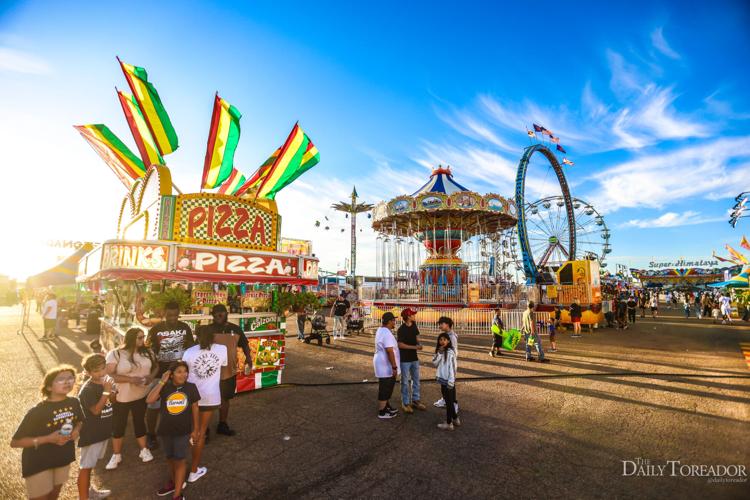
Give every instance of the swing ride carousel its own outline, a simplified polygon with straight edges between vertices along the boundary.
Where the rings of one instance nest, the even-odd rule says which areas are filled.
[[[428,182],[411,195],[401,196],[377,204],[372,210],[373,228],[378,234],[376,241],[376,286],[363,289],[363,298],[376,307],[383,308],[413,306],[438,309],[486,308],[513,301],[513,290],[516,286],[505,271],[503,245],[508,246],[507,231],[517,224],[515,201],[493,193],[483,195],[467,189],[454,180],[450,167],[439,167],[432,172]]]

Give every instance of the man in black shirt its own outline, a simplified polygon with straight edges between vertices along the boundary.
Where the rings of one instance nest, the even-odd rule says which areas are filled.
[[[417,352],[422,349],[422,345],[418,342],[419,331],[415,321],[416,310],[408,308],[403,310],[401,314],[403,322],[397,332],[397,336],[400,358],[402,408],[405,413],[409,414],[413,413],[413,407],[425,412],[426,406],[421,402],[419,364]]]
[[[636,311],[637,303],[635,297],[631,295],[626,302],[627,306],[628,319],[630,323],[635,323],[636,319]]]
[[[350,303],[346,298],[346,292],[342,291],[340,295],[334,303],[331,310],[331,314],[334,318],[333,338],[335,339],[338,337],[344,338],[344,334],[346,327],[345,318],[349,311],[350,307]]]
[[[179,304],[173,301],[166,304],[165,309],[165,320],[157,324],[148,331],[147,344],[155,354],[159,365],[158,377],[168,370],[171,363],[181,360],[184,351],[196,343],[190,326],[186,323],[179,320]],[[147,448],[154,449],[158,447],[158,441],[155,436],[160,405],[159,399],[155,403],[148,405],[146,418],[147,430]]]

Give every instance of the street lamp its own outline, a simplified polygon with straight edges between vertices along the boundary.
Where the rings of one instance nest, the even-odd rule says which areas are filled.
[[[354,186],[351,196],[351,202],[339,202],[332,205],[332,208],[336,210],[347,214],[351,221],[351,245],[350,270],[352,282],[352,286],[356,286],[356,216],[358,213],[370,211],[374,205],[366,203],[357,203],[358,194]]]

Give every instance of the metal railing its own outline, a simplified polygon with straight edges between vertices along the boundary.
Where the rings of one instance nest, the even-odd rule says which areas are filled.
[[[443,316],[451,318],[454,323],[454,330],[460,335],[490,335],[492,322],[495,314],[493,309],[452,308],[410,307],[417,311],[416,322],[421,333],[437,334],[439,330],[437,323],[438,319]],[[366,328],[373,329],[380,326],[382,315],[386,312],[391,312],[397,317],[397,328],[401,322],[400,314],[402,307],[382,308],[371,305],[365,307],[365,311],[369,306],[369,313],[365,318]],[[517,309],[503,309],[501,313],[501,318],[506,329],[521,329],[523,310]],[[550,312],[534,312],[535,322],[550,322]]]
[[[373,301],[404,301],[438,303],[461,303],[466,304],[473,302],[516,304],[526,296],[526,286],[514,284],[470,285],[430,285],[426,286],[401,284],[396,283],[389,286],[380,285],[376,286],[361,287],[359,294],[360,300]]]

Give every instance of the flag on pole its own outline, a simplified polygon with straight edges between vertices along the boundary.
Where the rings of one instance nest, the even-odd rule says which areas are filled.
[[[542,129],[542,133],[548,135],[549,137],[553,137],[553,132],[543,127],[541,127]]]
[[[726,244],[725,247],[728,252],[736,259],[740,261],[745,264],[747,264],[748,260],[741,254],[732,248],[730,245]]]
[[[566,158],[563,158],[562,162],[563,164],[573,166],[574,164],[575,163],[571,161]]]
[[[144,175],[146,170],[142,161],[116,136],[103,124],[73,126],[105,162],[128,189],[132,186],[133,181]]]
[[[164,164],[164,161],[153,138],[138,104],[134,97],[130,94],[118,90],[117,94],[130,129],[145,166],[149,166],[153,164]]]
[[[750,250],[750,244],[744,235],[743,235],[740,245],[741,247],[747,250]]]
[[[161,155],[165,155],[174,152],[178,147],[178,138],[167,113],[154,86],[149,82],[146,69],[124,63],[118,58],[123,72],[137,102],[143,114],[144,118]]]
[[[534,123],[533,126],[535,132],[543,132],[544,128],[545,127],[541,127],[541,126]]]
[[[532,138],[535,138],[535,133],[532,131],[527,129],[527,135]]]
[[[277,193],[319,162],[320,158],[319,152],[312,142],[297,123],[291,131],[278,156],[260,184],[256,196],[270,199],[274,199]]]
[[[739,262],[735,261],[735,260],[722,257],[717,255],[715,251],[714,250],[712,254],[713,258],[714,258],[722,262],[729,262],[735,264],[739,264]]]
[[[225,182],[233,172],[233,163],[234,155],[240,136],[240,127],[239,123],[241,116],[239,110],[220,97],[216,93],[206,152],[202,182],[202,189],[210,189],[215,188]]]
[[[550,136],[550,141],[554,143],[559,145],[560,141],[558,137]]]
[[[566,151],[561,145],[557,144],[556,149],[561,152],[565,154],[566,154]]]
[[[233,168],[231,173],[229,177],[218,189],[218,193],[232,195],[236,194],[240,187],[244,184],[246,180],[244,176],[238,170]]]
[[[274,164],[281,151],[281,148],[277,148],[274,152],[253,174],[250,178],[246,180],[244,184],[239,187],[234,194],[240,196],[250,190],[258,187],[265,178],[273,164]]]

